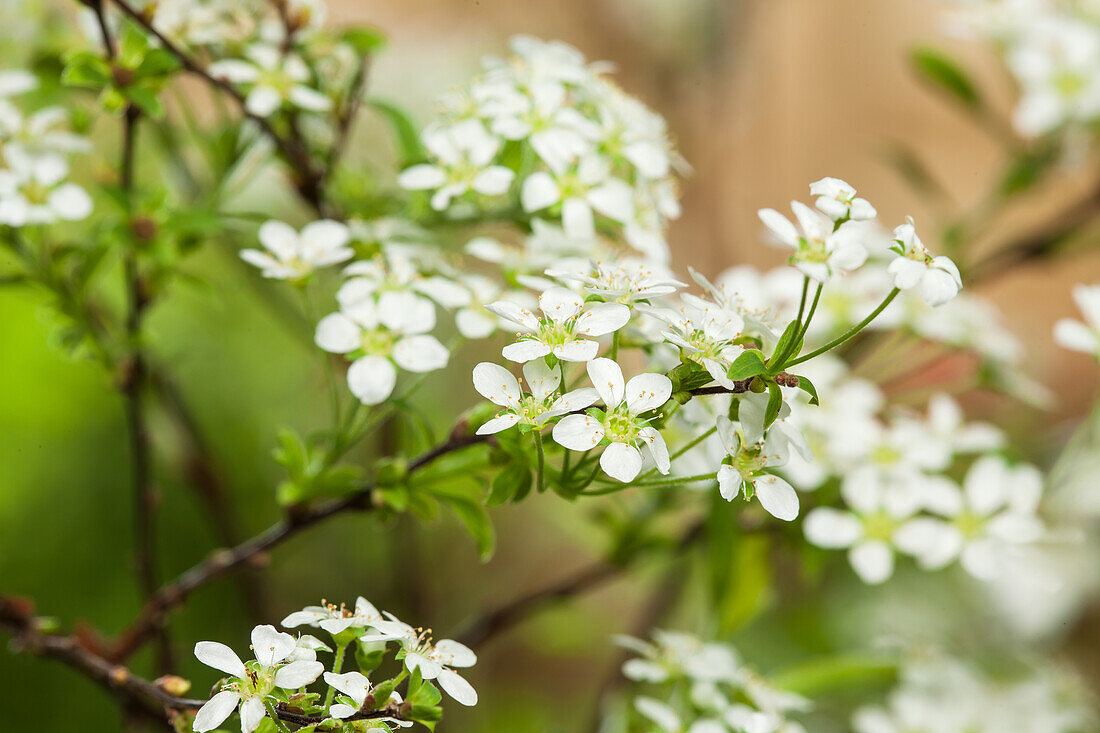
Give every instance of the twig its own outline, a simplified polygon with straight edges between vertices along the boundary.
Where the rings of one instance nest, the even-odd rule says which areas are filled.
[[[98,683],[126,705],[126,709],[137,711],[150,720],[161,723],[166,730],[175,731],[176,727],[171,724],[171,711],[194,710],[205,704],[207,700],[178,697],[167,692],[154,682],[134,674],[126,667],[112,662],[84,647],[76,636],[48,633],[41,631],[41,621],[34,616],[32,603],[22,599],[0,596],[0,627],[11,634],[18,650],[59,661]],[[305,715],[287,709],[281,704],[274,709],[278,719],[300,725],[320,724],[326,717]],[[399,712],[388,707],[378,710],[356,713],[345,720],[390,719],[401,720]]]
[[[200,77],[208,84],[223,92],[235,102],[243,115],[254,122],[273,142],[295,174],[295,185],[299,193],[318,213],[325,215],[327,210],[320,188],[321,175],[315,168],[309,152],[300,139],[279,134],[266,118],[252,113],[247,108],[245,97],[228,81],[214,76],[202,64],[156,29],[144,15],[133,7],[125,0],[110,0],[145,31],[155,37],[168,52],[175,56],[184,69]]]
[[[456,638],[468,646],[478,646],[526,620],[547,605],[572,598],[613,579],[628,569],[629,564],[616,564],[601,560],[580,570],[565,579],[523,595],[488,612],[473,621]],[[677,554],[689,549],[702,534],[703,522],[695,522],[677,542],[675,549]]]

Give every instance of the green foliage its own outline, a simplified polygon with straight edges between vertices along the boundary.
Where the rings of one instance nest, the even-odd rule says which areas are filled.
[[[983,103],[977,88],[967,73],[959,64],[939,50],[929,47],[920,47],[910,52],[910,63],[918,75],[924,80],[970,109],[975,111],[981,108]]]
[[[766,373],[768,368],[761,350],[755,349],[749,349],[742,352],[733,362],[727,372],[727,376],[732,380],[739,381]]]
[[[531,468],[525,463],[516,461],[508,465],[494,477],[489,494],[486,500],[486,506],[495,507],[510,501],[519,502],[529,494],[533,484]]]
[[[777,343],[767,367],[767,372],[773,375],[779,373],[791,358],[799,354],[802,347],[802,323],[796,320],[788,324]]]
[[[369,99],[368,104],[388,122],[393,131],[397,148],[399,164],[402,168],[426,160],[426,154],[421,143],[418,129],[407,112],[395,103],[379,99]]]
[[[362,471],[358,467],[346,464],[332,465],[329,444],[324,439],[305,440],[292,430],[284,429],[277,436],[278,445],[273,451],[274,460],[287,471],[288,478],[280,484],[277,490],[277,500],[281,506],[289,506],[319,498],[345,496],[362,488],[363,484]]]

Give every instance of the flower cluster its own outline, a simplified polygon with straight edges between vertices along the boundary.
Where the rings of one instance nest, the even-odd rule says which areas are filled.
[[[635,683],[648,686],[647,694],[636,694],[633,699],[634,716],[642,725],[640,729],[657,733],[743,733],[804,733],[806,729],[788,716],[810,709],[810,702],[800,696],[775,687],[753,670],[742,664],[735,650],[723,644],[705,642],[690,633],[655,630],[652,641],[617,636],[616,642],[639,656],[624,662],[622,674]]]
[[[967,35],[992,42],[999,48],[1020,89],[1020,98],[1013,117],[1014,126],[1023,136],[1040,136],[1057,130],[1084,131],[1100,119],[1100,13],[1087,2],[1069,2],[1061,0],[1025,0],[1014,2],[994,0],[961,0],[959,10],[952,15],[952,26]]]
[[[281,623],[284,628],[311,626],[329,634],[332,646],[309,634],[293,636],[268,625],[254,627],[250,644],[256,659],[243,662],[229,646],[208,640],[196,644],[194,654],[199,661],[230,676],[218,684],[219,691],[197,711],[192,728],[199,733],[216,729],[236,710],[239,714],[242,733],[255,731],[266,716],[278,720],[280,711],[290,710],[319,724],[325,720],[328,731],[359,730],[354,721],[369,720],[374,730],[438,720],[440,696],[434,682],[462,705],[476,705],[477,693],[454,669],[473,667],[477,656],[462,644],[448,639],[433,642],[430,630],[414,629],[388,613],[381,613],[368,601],[360,596],[353,609],[324,603],[289,614]],[[382,665],[390,642],[397,642],[396,659],[402,662],[402,670],[388,680],[372,683],[369,677]],[[321,677],[328,687],[324,697],[307,689]],[[317,659],[318,652],[335,653],[331,670]],[[352,649],[355,669],[343,672],[347,650]],[[408,679],[404,698],[395,689]]]
[[[1020,733],[1071,733],[1092,728],[1096,721],[1086,705],[1083,684],[1063,669],[1039,669],[1027,675],[1004,679],[982,673],[954,659],[935,656],[910,660],[902,665],[899,685],[891,693],[885,706],[860,708],[852,718],[852,727],[855,733],[907,733],[911,731],[934,730],[938,733],[992,733],[1009,730]]]
[[[426,129],[422,138],[432,161],[405,169],[398,180],[406,189],[431,191],[431,207],[442,212],[461,201],[484,207],[511,193],[525,213],[559,221],[569,238],[593,238],[598,228],[612,232],[652,260],[668,261],[665,224],[680,215],[672,171],[677,160],[670,146],[665,121],[602,77],[602,64],[588,64],[578,50],[561,42],[545,42],[524,36],[512,40],[513,57],[486,59],[484,75],[444,99],[441,116]]]
[[[46,107],[26,115],[11,98],[35,89],[38,85],[38,78],[24,70],[0,70],[0,224],[16,227],[52,224],[59,221],[76,221],[84,219],[93,211],[93,200],[82,187],[69,180],[68,154],[88,150],[88,142],[67,130],[68,113],[60,107]]]

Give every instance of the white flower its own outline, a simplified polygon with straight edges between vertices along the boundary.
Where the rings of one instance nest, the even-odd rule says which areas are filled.
[[[253,249],[243,250],[239,256],[248,263],[260,268],[264,277],[276,279],[295,280],[307,277],[316,269],[348,260],[354,256],[354,252],[348,245],[350,234],[346,225],[332,220],[321,220],[309,223],[299,233],[283,222],[272,220],[260,226],[258,237],[266,252]]]
[[[0,71],[0,99],[25,93],[37,88],[39,84],[38,78],[29,71],[21,69],[9,69]]]
[[[809,185],[811,194],[818,197],[815,201],[815,207],[836,222],[843,219],[860,220],[869,220],[875,218],[877,211],[865,198],[856,197],[856,189],[841,179],[826,177]]]
[[[918,556],[918,561],[927,568],[942,567],[958,558],[966,571],[978,579],[987,580],[998,576],[1012,547],[1033,543],[1045,534],[1044,525],[1036,515],[1042,492],[1042,476],[1034,466],[1025,465],[1012,467],[998,456],[984,456],[974,463],[965,477],[962,490],[950,482],[939,482],[933,491],[925,491],[925,503],[929,510],[948,519],[921,518],[914,533],[920,533],[916,539],[924,549]]]
[[[736,679],[739,667],[739,660],[731,648],[723,644],[704,642],[692,634],[656,629],[653,633],[653,643],[628,636],[617,636],[613,639],[618,645],[635,652],[642,657],[628,660],[623,664],[623,674],[629,679],[641,682],[662,683],[679,676],[684,676],[697,681],[717,682],[722,681],[730,682]]]
[[[317,325],[315,341],[320,348],[331,353],[346,354],[354,360],[348,370],[347,381],[352,393],[365,404],[374,405],[383,402],[390,396],[396,383],[397,367],[416,373],[430,372],[445,367],[449,357],[447,349],[433,336],[426,333],[434,327],[435,319],[432,304],[408,291],[386,291],[377,300],[363,299],[323,318]]]
[[[633,189],[622,180],[610,177],[610,171],[605,161],[592,155],[580,158],[576,165],[557,171],[539,171],[525,178],[521,194],[521,203],[526,212],[536,212],[561,203],[562,227],[568,236],[583,238],[595,236],[594,211],[621,224],[633,219]]]
[[[765,434],[764,427],[767,394],[745,393],[739,402],[739,423],[734,423],[722,414],[717,419],[717,431],[728,456],[729,463],[724,463],[717,472],[720,494],[729,502],[741,494],[747,501],[755,495],[763,508],[778,519],[790,521],[798,516],[799,500],[793,487],[785,479],[764,471],[785,465],[789,459],[792,448],[807,461],[813,456],[798,430],[781,420],[774,422]]]
[[[324,670],[322,663],[305,660],[286,662],[295,651],[298,642],[291,635],[278,631],[270,625],[254,627],[251,636],[252,647],[257,661],[246,664],[226,645],[216,642],[204,641],[196,644],[194,654],[200,662],[235,678],[222,686],[222,690],[216,694],[198,710],[192,728],[199,733],[216,729],[240,705],[241,733],[253,733],[266,715],[264,699],[276,689],[295,690],[314,682]]]
[[[1100,285],[1087,286],[1078,284],[1073,290],[1073,296],[1084,317],[1084,322],[1068,319],[1061,319],[1055,324],[1054,338],[1057,343],[1065,348],[1086,353],[1100,359]]]
[[[475,666],[477,659],[473,651],[457,641],[445,639],[433,643],[429,630],[418,631],[387,613],[388,619],[376,623],[375,627],[379,633],[362,637],[363,642],[387,641],[394,640],[401,645],[404,656],[404,665],[410,672],[419,670],[423,680],[436,680],[445,692],[462,705],[471,706],[476,705],[478,698],[475,689],[452,668],[466,668]]]
[[[682,294],[682,305],[677,309],[638,307],[645,313],[671,326],[671,330],[662,332],[662,336],[681,350],[681,356],[702,365],[713,379],[725,388],[733,388],[733,381],[727,375],[728,369],[744,349],[732,342],[740,336],[746,324],[740,314],[690,294]]]
[[[509,301],[498,301],[485,306],[488,310],[522,327],[525,331],[517,335],[518,341],[503,348],[502,356],[512,361],[523,363],[550,355],[564,361],[586,362],[593,359],[598,355],[599,343],[590,338],[612,333],[626,325],[630,317],[630,309],[624,305],[613,303],[594,303],[586,305],[582,298],[566,288],[554,287],[543,292],[539,299],[539,307],[544,317],[539,318],[529,310]]]
[[[634,705],[636,710],[655,724],[658,728],[666,733],[678,733],[683,729],[679,714],[668,704],[651,697],[640,696],[634,699]]]
[[[342,605],[338,607],[331,604],[323,606],[308,606],[300,611],[293,612],[281,621],[283,628],[293,628],[304,625],[320,628],[335,636],[350,628],[361,630],[372,626],[374,622],[383,618],[379,611],[364,597],[358,596],[353,612]]]
[[[292,53],[285,54],[277,47],[265,44],[253,44],[245,50],[246,59],[226,59],[214,62],[208,70],[211,76],[244,86],[247,90],[246,107],[250,113],[260,117],[268,117],[285,105],[308,111],[323,112],[332,108],[332,100],[309,85],[311,75],[308,67],[300,57]]]
[[[767,208],[758,211],[759,218],[780,242],[796,250],[790,259],[791,263],[807,276],[819,282],[824,282],[835,275],[858,269],[867,260],[867,252],[862,243],[861,231],[857,228],[842,224],[837,228],[833,220],[796,201],[792,201],[791,205],[799,224],[801,231],[791,221],[774,209]]]
[[[908,524],[921,507],[918,491],[899,490],[886,484],[881,475],[872,469],[862,468],[846,474],[841,485],[841,495],[851,512],[828,507],[816,507],[806,516],[803,527],[807,541],[819,547],[833,549],[847,548],[849,561],[855,571],[866,584],[884,583],[894,572],[894,547],[918,555],[926,549],[921,542],[920,523]]]
[[[530,394],[523,394],[518,381],[506,368],[489,362],[481,362],[473,369],[473,382],[476,390],[487,399],[506,409],[477,429],[477,434],[493,434],[517,425],[540,426],[553,417],[589,407],[599,398],[598,392],[591,388],[579,389],[554,398],[561,379],[560,374],[547,366],[543,359],[535,359],[524,364],[523,373],[530,389]]]
[[[287,657],[287,662],[304,661],[308,661],[312,662],[317,661],[316,651],[320,651],[333,652],[330,647],[312,635],[304,634],[297,637],[295,650]]]
[[[629,258],[616,263],[594,262],[588,271],[581,274],[549,268],[546,274],[567,281],[575,281],[583,284],[586,291],[602,297],[608,301],[630,305],[637,301],[649,301],[660,296],[672,294],[679,288],[687,286],[677,280],[663,267],[637,258]]]
[[[4,150],[11,146],[17,146],[30,155],[38,155],[46,153],[64,154],[89,151],[91,146],[87,139],[70,132],[67,128],[69,117],[68,111],[60,107],[46,107],[26,117],[15,106],[0,98],[0,150]]]
[[[635,376],[625,383],[622,371],[618,364],[608,358],[598,358],[587,363],[587,370],[592,382],[604,403],[605,411],[598,419],[590,415],[566,415],[555,426],[551,435],[555,441],[569,450],[586,451],[596,447],[605,439],[609,444],[600,456],[600,466],[609,476],[623,482],[633,481],[642,468],[643,457],[637,446],[639,440],[646,446],[660,473],[668,475],[670,468],[669,454],[663,438],[658,430],[647,425],[648,420],[640,418],[641,414],[657,409],[669,399],[672,387],[671,380],[663,374],[646,373]]]
[[[469,119],[453,125],[428,127],[423,134],[423,142],[439,163],[415,165],[403,171],[398,178],[399,185],[408,190],[436,190],[431,199],[431,208],[441,211],[447,208],[453,198],[460,196],[471,190],[487,196],[496,196],[506,193],[514,177],[514,171],[503,166],[491,164],[500,148],[500,142],[488,133],[480,121]]]
[[[956,296],[962,287],[961,276],[958,269],[952,260],[945,256],[932,256],[925,247],[916,232],[912,218],[908,218],[907,223],[896,227],[894,233],[898,256],[888,265],[888,272],[894,276],[894,284],[897,289],[904,290],[919,287],[921,296],[925,302],[932,306],[942,305]]]
[[[61,220],[77,221],[85,218],[91,213],[93,206],[92,200],[85,190],[76,184],[64,182],[68,172],[68,166],[62,158],[54,154],[32,156],[16,147],[9,147],[5,152],[8,170],[0,170],[0,223],[16,227],[38,224],[49,224]]]

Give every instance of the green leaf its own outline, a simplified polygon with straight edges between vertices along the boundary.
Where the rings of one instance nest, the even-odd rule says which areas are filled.
[[[727,372],[727,376],[734,381],[742,380],[765,373],[767,369],[762,353],[756,349],[749,349],[740,354],[734,361]]]
[[[123,93],[132,103],[148,116],[154,119],[160,119],[164,114],[164,108],[156,92],[145,86],[140,86],[132,85],[124,88]]]
[[[376,53],[387,45],[388,38],[381,30],[368,26],[345,29],[342,35],[342,40],[352,45],[359,55],[368,55]]]
[[[486,561],[491,557],[495,548],[495,532],[488,514],[480,500],[480,485],[471,491],[460,481],[452,481],[445,484],[436,484],[424,487],[422,491],[415,492],[414,497],[428,492],[440,502],[447,505],[464,526],[476,542],[481,560]]]
[[[777,417],[783,403],[782,391],[778,384],[774,382],[768,382],[767,386],[769,393],[769,400],[766,409],[764,427],[766,428],[770,427]]]
[[[1047,171],[1057,160],[1058,156],[1054,146],[1044,145],[1036,148],[1022,151],[1014,156],[1009,162],[998,186],[999,194],[1006,197],[1023,193],[1039,182]]]
[[[110,67],[102,57],[89,52],[80,52],[70,55],[61,76],[62,84],[69,86],[91,87],[97,89],[108,85],[112,82]]]
[[[855,654],[843,654],[810,660],[781,671],[771,677],[770,682],[781,689],[807,696],[816,696],[841,688],[849,687],[863,690],[870,685],[877,684],[885,686],[896,680],[898,664],[896,660],[879,656]]]
[[[817,391],[812,382],[807,377],[796,375],[791,375],[797,377],[798,381],[798,388],[807,393],[811,397],[810,404],[813,405],[819,405],[819,399]]]
[[[421,143],[418,130],[408,114],[400,107],[390,102],[378,99],[371,99],[367,103],[381,114],[389,123],[393,129],[397,143],[400,165],[404,167],[424,160],[426,155]]]
[[[922,47],[913,50],[910,55],[910,60],[916,72],[925,80],[937,88],[953,97],[972,110],[978,110],[982,105],[982,101],[976,87],[970,79],[966,71],[953,60],[938,50],[930,47]]]
[[[794,320],[786,327],[777,344],[768,363],[768,371],[773,374],[779,372],[792,354],[797,354],[801,349],[801,340],[798,336],[802,325],[799,320]]]
[[[531,490],[533,480],[530,467],[526,463],[514,462],[507,466],[494,477],[486,503],[488,507],[498,506],[509,501],[519,501],[526,497]]]
[[[165,76],[180,69],[181,65],[177,58],[164,48],[155,48],[148,52],[135,70],[135,78],[140,79]]]

